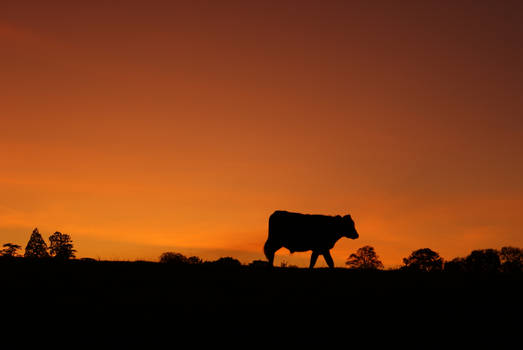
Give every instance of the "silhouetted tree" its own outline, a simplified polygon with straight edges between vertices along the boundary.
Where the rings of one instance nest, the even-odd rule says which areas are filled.
[[[192,256],[188,258],[187,258],[186,262],[189,264],[194,265],[198,265],[203,263],[202,259],[196,256]]]
[[[472,251],[470,255],[466,259],[467,267],[469,271],[474,272],[483,272],[490,273],[494,272],[499,271],[501,264],[498,252],[494,249],[485,249],[483,250],[476,250]]]
[[[263,260],[254,260],[250,262],[248,266],[250,267],[257,268],[265,267],[269,267],[269,263],[267,261]]]
[[[33,231],[25,249],[24,257],[29,258],[45,258],[49,256],[47,249],[47,245],[36,227]]]
[[[444,271],[447,272],[466,272],[467,270],[467,266],[465,258],[457,257],[450,261],[446,261],[444,264]]]
[[[173,252],[166,252],[161,254],[160,259],[160,263],[179,264],[184,264],[188,263],[188,258],[183,255],[184,254]]]
[[[514,247],[503,247],[499,254],[501,262],[501,268],[503,272],[523,272],[523,249]]]
[[[373,247],[368,245],[358,249],[357,252],[350,255],[345,264],[349,266],[349,268],[358,269],[383,269],[383,264],[380,260]]]
[[[222,257],[212,263],[215,265],[226,267],[236,267],[241,266],[241,262],[238,260],[234,258],[230,257]]]
[[[76,250],[74,250],[71,238],[68,234],[63,234],[59,232],[56,232],[49,237],[50,244],[49,251],[51,256],[57,259],[61,259],[65,260],[75,258],[75,254]]]
[[[16,244],[11,243],[7,243],[2,246],[5,248],[0,251],[0,256],[9,258],[14,257],[18,255],[17,252],[20,248],[21,250],[21,246]]]
[[[435,252],[428,248],[424,248],[412,252],[408,258],[404,258],[403,261],[406,269],[420,271],[428,271],[426,272],[435,271],[441,271],[443,266],[443,260],[436,251]]]

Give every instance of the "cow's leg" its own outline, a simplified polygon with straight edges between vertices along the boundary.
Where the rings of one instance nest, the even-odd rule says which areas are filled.
[[[275,249],[269,241],[267,241],[264,246],[264,252],[266,257],[267,257],[270,268],[271,267],[273,266],[275,252],[280,248]]]
[[[317,260],[319,253],[317,251],[313,251],[311,255],[310,264],[309,268],[312,269],[314,266]]]
[[[275,252],[274,251],[270,251],[268,254],[266,251],[266,256],[268,260],[268,263],[270,267],[273,267],[274,259]]]
[[[323,252],[323,255],[325,260],[330,269],[334,268],[334,263],[329,251],[328,249],[327,251]]]

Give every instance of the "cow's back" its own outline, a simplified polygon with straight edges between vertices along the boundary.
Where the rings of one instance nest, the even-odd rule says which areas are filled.
[[[336,241],[336,238],[334,218],[330,216],[294,213],[285,211],[276,211],[269,217],[269,235],[268,240],[289,249],[291,252],[312,250],[331,249]]]

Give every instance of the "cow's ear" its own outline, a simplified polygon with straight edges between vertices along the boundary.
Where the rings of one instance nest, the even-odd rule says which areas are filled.
[[[352,219],[350,215],[346,215],[342,218],[347,219]]]
[[[336,214],[335,219],[339,219],[338,220],[342,218],[340,215],[337,215]]]

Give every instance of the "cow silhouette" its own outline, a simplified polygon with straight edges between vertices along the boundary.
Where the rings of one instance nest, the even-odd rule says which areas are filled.
[[[354,223],[350,215],[340,216],[334,216],[303,214],[284,211],[275,211],[269,218],[269,227],[268,238],[264,246],[264,252],[269,262],[269,266],[273,266],[274,256],[275,252],[284,246],[292,253],[312,250],[309,268],[313,268],[319,255],[321,254],[330,268],[334,268],[334,263],[330,254],[330,250],[340,238],[345,237],[353,239],[357,239],[359,236]]]

